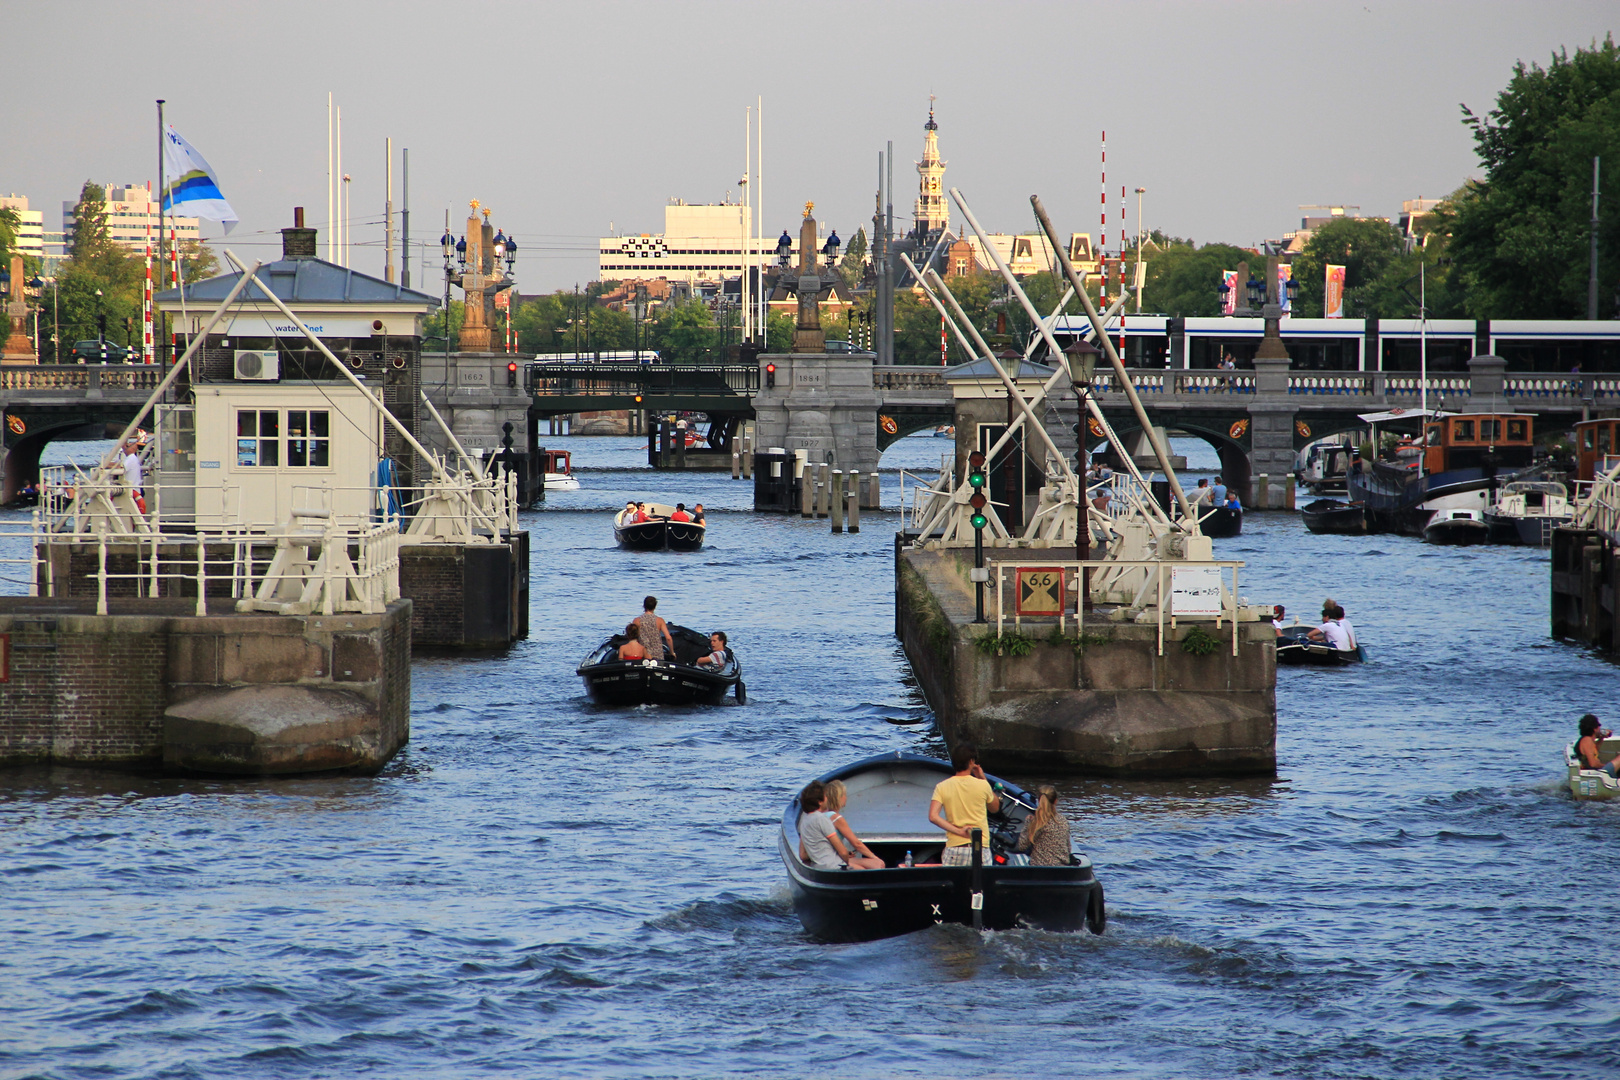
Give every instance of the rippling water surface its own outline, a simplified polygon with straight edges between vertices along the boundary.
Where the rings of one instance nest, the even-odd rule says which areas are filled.
[[[789,906],[774,836],[783,800],[812,773],[875,752],[943,749],[892,635],[892,512],[866,513],[859,535],[830,536],[826,525],[750,512],[751,487],[719,476],[653,474],[631,439],[549,439],[572,448],[583,485],[533,513],[533,636],[500,658],[419,660],[414,667],[412,742],[381,775],[264,781],[182,780],[61,769],[0,772],[0,1077],[953,1076],[1612,1077],[1620,1063],[1613,927],[1620,807],[1573,803],[1561,781],[1560,751],[1581,711],[1615,712],[1615,668],[1547,637],[1546,556],[1519,548],[1441,549],[1403,538],[1310,537],[1292,514],[1254,515],[1216,552],[1245,560],[1244,593],[1307,614],[1329,593],[1346,605],[1374,662],[1352,670],[1279,672],[1279,773],[1274,781],[1062,781],[1068,814],[1107,887],[1111,919],[1105,937],[942,928],[888,941],[831,947],[806,940]],[[652,592],[671,621],[728,632],[746,667],[747,707],[605,710],[588,704],[573,666]],[[707,503],[712,543],[696,556],[616,551],[608,518],[627,496]],[[890,450],[886,467],[936,465],[944,441],[918,438]]]

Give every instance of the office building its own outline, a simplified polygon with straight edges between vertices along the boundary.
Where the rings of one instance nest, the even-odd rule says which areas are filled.
[[[105,203],[108,235],[111,240],[128,248],[137,254],[143,254],[148,238],[148,225],[155,252],[157,245],[157,231],[160,226],[159,205],[153,199],[150,184],[146,185],[107,186]],[[198,218],[169,216],[162,224],[174,233],[175,237],[183,247],[187,241],[200,241],[201,236]],[[63,234],[65,245],[72,246],[75,223],[74,217],[77,199],[63,202]]]

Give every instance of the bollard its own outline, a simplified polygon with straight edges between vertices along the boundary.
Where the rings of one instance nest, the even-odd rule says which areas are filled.
[[[818,517],[829,517],[830,509],[829,501],[831,480],[831,467],[829,462],[821,462],[817,467],[816,513]]]
[[[876,470],[869,474],[868,499],[866,506],[871,509],[882,509],[881,497],[880,475]]]
[[[1285,509],[1291,512],[1295,510],[1295,487],[1297,479],[1294,473],[1284,474],[1284,485]]]
[[[740,441],[734,441],[731,454],[731,479],[736,480],[740,479],[741,475],[741,465],[742,457]]]
[[[800,479],[800,509],[801,517],[810,518],[814,516],[815,510],[814,498],[815,494],[814,466],[803,458],[803,451],[795,451],[795,473]]]
[[[756,452],[751,440],[745,438],[742,459],[742,475],[744,479],[752,479],[754,470],[754,453]]]
[[[1258,477],[1258,482],[1254,509],[1270,509],[1269,474],[1261,473]]]
[[[851,489],[848,494],[848,523],[847,532],[857,534],[860,530],[860,478],[859,473],[852,470],[850,474],[851,480]]]
[[[829,488],[829,512],[831,532],[836,534],[844,532],[843,517],[843,509],[845,500],[843,490],[845,474],[842,470],[832,470],[831,475],[832,482]]]

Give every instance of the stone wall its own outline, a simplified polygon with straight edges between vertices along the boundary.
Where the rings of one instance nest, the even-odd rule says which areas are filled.
[[[182,600],[116,600],[109,615],[93,615],[94,601],[56,598],[0,599],[0,634],[9,635],[12,647],[8,681],[0,682],[0,765],[39,763],[245,773],[299,772],[338,768],[371,771],[381,767],[409,738],[411,602],[397,601],[382,615],[291,616],[218,612],[196,617],[193,602]]]

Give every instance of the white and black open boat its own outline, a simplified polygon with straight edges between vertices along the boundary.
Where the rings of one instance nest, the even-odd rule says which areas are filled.
[[[1293,626],[1281,628],[1276,645],[1276,662],[1280,665],[1304,665],[1336,667],[1365,661],[1365,650],[1358,644],[1354,650],[1340,650],[1328,644],[1311,640],[1308,636],[1311,626],[1297,624]]]
[[[1203,535],[1214,538],[1227,538],[1241,535],[1243,513],[1240,508],[1222,506],[1209,509],[1201,514],[1199,526]]]
[[[697,551],[704,545],[706,524],[689,521],[672,521],[668,519],[677,511],[675,507],[652,503],[643,503],[650,520],[636,523],[632,510],[621,510],[614,518],[615,537],[620,546],[630,550],[645,551],[667,550],[676,551]]]
[[[1474,509],[1443,509],[1435,512],[1422,531],[1422,538],[1427,543],[1443,545],[1471,545],[1487,543],[1490,539],[1490,528],[1479,511]]]
[[[685,627],[669,624],[675,654],[662,660],[619,660],[618,649],[630,639],[619,633],[592,651],[580,664],[576,673],[581,676],[592,699],[603,705],[659,704],[664,705],[720,704],[728,692],[734,691],[738,704],[746,703],[746,688],[742,680],[742,667],[729,646],[726,650],[727,664],[718,668],[707,664],[699,665],[696,660],[710,653],[709,637]]]
[[[927,820],[934,785],[954,773],[948,762],[896,752],[859,761],[821,776],[820,781],[842,780],[849,799],[841,812],[860,839],[886,863],[882,870],[820,869],[799,859],[800,806],[795,795],[783,815],[778,850],[787,870],[795,910],[809,934],[828,941],[863,941],[909,933],[947,922],[997,930],[1026,926],[1054,931],[1105,930],[1104,891],[1087,856],[1072,854],[1067,866],[1011,865],[1006,858],[1035,802],[1029,792],[991,777],[1001,785],[1002,809],[989,817],[991,834],[978,866],[939,866],[946,836]],[[905,866],[908,852],[919,865]]]
[[[1309,532],[1318,534],[1362,535],[1368,531],[1367,517],[1364,504],[1328,499],[1317,499],[1304,506],[1301,510],[1302,521]]]

